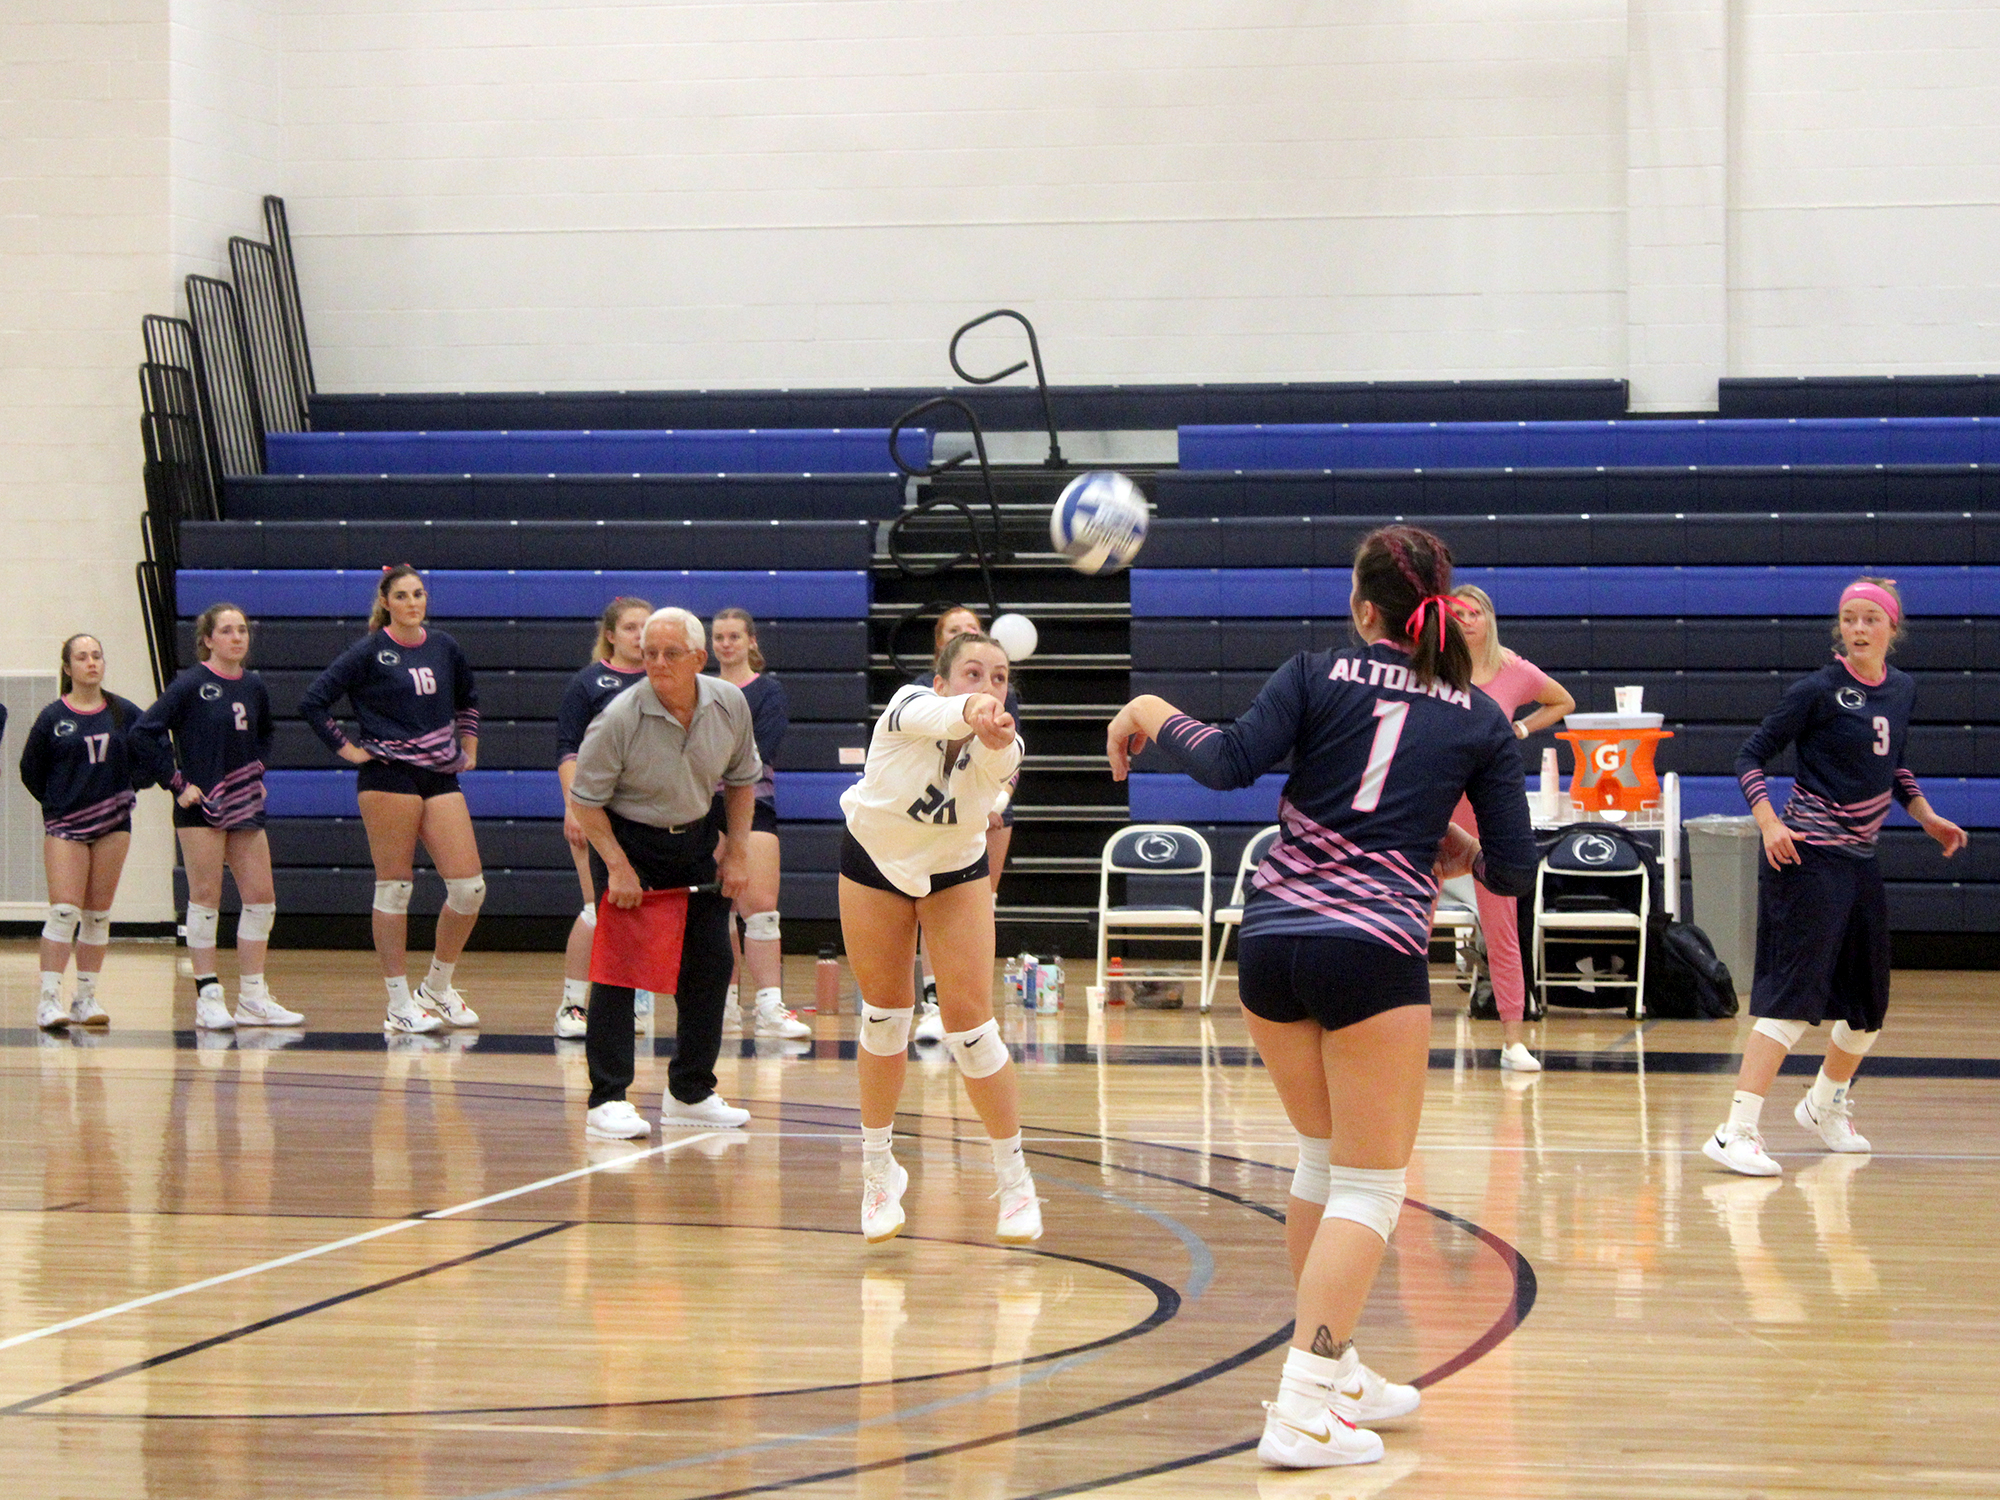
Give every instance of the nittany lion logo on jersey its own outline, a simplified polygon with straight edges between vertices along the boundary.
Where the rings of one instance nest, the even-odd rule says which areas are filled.
[[[218,684],[208,683],[201,686],[199,690],[199,696],[202,700],[212,702],[220,699],[223,691]]]
[[[599,688],[607,690],[620,687],[622,683],[618,677],[608,674],[602,674],[597,680],[596,684]]]
[[[1619,850],[1618,842],[1602,835],[1584,834],[1574,838],[1571,844],[1571,855],[1581,864],[1587,866],[1600,866],[1609,864],[1617,857]]]
[[[52,731],[54,737],[61,738],[75,733],[78,727],[75,722],[67,719],[60,719],[55,724]]]
[[[400,664],[400,654],[393,650],[385,649],[377,652],[376,659],[379,664],[386,666],[396,666]]]
[[[1867,703],[1867,695],[1857,687],[1843,686],[1836,691],[1836,701],[1842,708],[1855,711],[1865,708]]]

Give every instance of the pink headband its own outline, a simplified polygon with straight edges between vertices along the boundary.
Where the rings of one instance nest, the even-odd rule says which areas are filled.
[[[1840,599],[1841,607],[1850,601],[1859,600],[1873,603],[1881,607],[1891,620],[1892,625],[1899,623],[1901,610],[1895,596],[1877,584],[1862,580],[1850,584],[1843,592]]]

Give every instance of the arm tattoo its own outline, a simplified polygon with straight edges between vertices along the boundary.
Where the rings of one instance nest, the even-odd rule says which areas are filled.
[[[1334,1343],[1327,1325],[1319,1325],[1313,1339],[1310,1352],[1319,1357],[1337,1359],[1343,1356],[1352,1346],[1351,1338]]]

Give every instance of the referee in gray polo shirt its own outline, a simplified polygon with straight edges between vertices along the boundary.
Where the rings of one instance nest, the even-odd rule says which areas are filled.
[[[700,672],[707,659],[703,623],[685,609],[664,608],[649,617],[642,637],[646,678],[613,699],[590,725],[578,752],[568,798],[591,847],[591,865],[598,904],[636,907],[644,890],[720,882],[720,892],[690,894],[677,989],[677,1043],[659,1116],[662,1127],[740,1127],[750,1116],[715,1092],[726,993],[733,965],[728,928],[733,899],[745,887],[755,788],[761,773],[750,708],[740,688]],[[650,1125],[624,1098],[634,1076],[633,989],[592,983],[585,1042],[591,1086],[585,1133],[595,1137],[626,1139],[647,1135]],[[716,783],[723,783],[728,843],[718,871],[710,810]]]

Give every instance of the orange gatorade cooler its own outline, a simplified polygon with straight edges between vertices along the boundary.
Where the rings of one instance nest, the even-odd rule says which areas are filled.
[[[1570,797],[1579,811],[1633,813],[1659,805],[1660,786],[1653,762],[1657,742],[1673,735],[1660,727],[1664,716],[1655,712],[1632,713],[1571,713],[1564,721],[1566,727],[1555,736],[1571,744],[1575,761]]]

